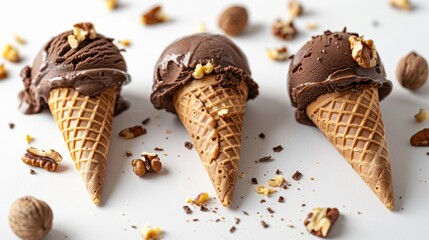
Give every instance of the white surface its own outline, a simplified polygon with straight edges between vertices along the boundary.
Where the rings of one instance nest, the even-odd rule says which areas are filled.
[[[165,230],[165,239],[314,239],[303,226],[303,221],[310,210],[317,206],[339,208],[342,214],[331,233],[333,239],[423,239],[429,237],[427,222],[429,193],[428,186],[429,157],[425,155],[429,148],[414,148],[409,145],[409,137],[418,130],[428,126],[428,122],[419,124],[412,118],[421,106],[429,110],[429,82],[418,92],[407,91],[398,84],[394,72],[399,59],[413,49],[429,59],[428,33],[427,29],[429,1],[416,1],[416,10],[410,13],[398,11],[390,7],[387,1],[304,1],[306,14],[295,21],[300,33],[296,40],[285,42],[275,39],[271,34],[271,25],[276,17],[287,16],[286,1],[243,1],[250,12],[251,24],[245,35],[233,39],[248,56],[254,78],[260,85],[260,96],[248,104],[244,128],[240,172],[244,172],[245,178],[238,178],[233,206],[226,210],[215,200],[210,201],[209,208],[218,207],[218,213],[194,211],[192,215],[186,215],[182,209],[187,197],[194,197],[204,190],[215,196],[212,186],[195,151],[187,150],[183,145],[189,138],[177,117],[171,114],[155,110],[149,101],[154,64],[165,46],[178,37],[192,33],[200,22],[205,22],[209,31],[218,33],[217,16],[231,1],[163,1],[166,12],[173,18],[170,23],[149,27],[140,26],[139,15],[157,2],[124,0],[121,8],[113,12],[106,11],[102,0],[94,1],[77,0],[73,1],[33,1],[15,0],[2,2],[0,48],[8,42],[15,44],[13,37],[16,32],[29,42],[26,46],[17,46],[24,59],[20,64],[6,63],[11,75],[8,79],[0,82],[1,103],[0,132],[1,169],[0,180],[0,239],[17,239],[9,228],[7,219],[9,207],[14,200],[24,195],[33,195],[46,201],[54,210],[54,226],[47,239],[139,239],[139,229],[146,224],[159,226]],[[381,103],[392,164],[393,182],[396,206],[394,211],[387,210],[360,178],[317,129],[298,124],[295,120],[286,87],[286,79],[289,63],[274,63],[265,56],[265,48],[280,46],[284,42],[293,53],[313,35],[328,29],[341,30],[343,26],[374,40],[394,88],[392,94]],[[105,182],[103,207],[96,207],[91,203],[81,179],[74,167],[60,133],[49,112],[28,116],[19,112],[17,94],[23,87],[19,74],[21,67],[31,63],[39,50],[52,36],[71,28],[73,23],[92,20],[98,32],[116,39],[130,39],[133,45],[124,53],[133,82],[123,88],[123,96],[132,102],[131,108],[114,119],[110,151]],[[19,160],[26,148],[25,133],[35,137],[34,146],[57,149],[66,158],[56,174],[35,167],[36,175],[29,175],[29,168]],[[164,168],[161,174],[149,174],[142,178],[135,177],[130,166],[131,157],[125,157],[124,150],[131,150],[136,158],[141,151],[152,151],[154,147],[163,147],[167,156],[161,156]],[[266,198],[254,192],[255,185],[249,183],[253,176],[262,184],[275,175],[276,168],[282,170],[286,179],[293,185],[287,190],[280,190],[261,205],[260,200]],[[136,139],[126,141],[118,137],[118,131],[137,124],[147,117],[151,117],[147,134]],[[270,154],[275,158],[274,162],[255,164],[254,160]],[[297,169],[305,175],[299,183],[290,179]],[[233,235],[228,231],[235,223],[234,216],[242,219]],[[318,23],[319,29],[312,31],[307,30],[306,25],[311,22]],[[281,144],[285,150],[275,154],[271,148]],[[261,228],[260,220],[264,220],[271,226],[267,229]],[[281,204],[276,201],[281,194],[287,201]],[[270,218],[266,207],[270,207],[276,212]],[[15,129],[9,131],[8,122],[16,123]],[[259,132],[265,132],[266,140],[258,139]],[[379,23],[377,28],[371,24],[374,20]],[[216,223],[212,221],[222,217],[223,221]],[[251,216],[245,216],[241,211],[247,211]],[[200,222],[191,222],[196,217]],[[168,128],[172,134],[165,134]]]

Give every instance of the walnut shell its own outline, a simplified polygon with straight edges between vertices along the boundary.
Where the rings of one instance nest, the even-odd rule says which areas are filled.
[[[416,53],[411,51],[408,55],[401,59],[397,67],[396,72],[399,83],[404,87],[411,90],[415,90],[419,88],[424,85],[428,78],[428,65],[425,59]]]
[[[9,215],[9,224],[13,232],[19,237],[24,240],[39,240],[44,238],[48,234],[52,227],[53,213],[50,207],[43,201],[37,199],[31,196],[25,196],[18,199],[14,202],[10,208]]]
[[[223,11],[219,17],[218,20],[218,24],[219,26],[226,34],[231,35],[237,35],[241,34],[246,27],[247,26],[248,18],[248,14],[246,8],[239,6],[231,6]]]

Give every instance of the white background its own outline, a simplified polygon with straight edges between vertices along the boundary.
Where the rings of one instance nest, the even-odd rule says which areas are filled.
[[[24,195],[32,195],[44,200],[52,207],[54,214],[54,226],[47,239],[139,239],[139,229],[146,224],[158,226],[165,230],[165,239],[314,239],[303,226],[303,220],[313,207],[338,207],[342,215],[330,233],[333,239],[429,239],[427,224],[429,193],[428,186],[429,148],[412,148],[408,142],[411,135],[429,124],[415,122],[413,117],[420,107],[429,108],[429,82],[417,92],[411,92],[399,86],[395,74],[396,65],[401,57],[413,49],[429,59],[428,31],[429,13],[429,1],[415,1],[416,9],[409,13],[391,8],[387,0],[373,1],[304,1],[305,14],[294,22],[300,32],[295,40],[284,42],[271,36],[271,24],[278,17],[287,18],[286,1],[243,1],[250,13],[250,25],[244,35],[233,39],[248,56],[254,79],[260,84],[260,97],[248,103],[245,120],[240,171],[246,176],[238,179],[233,206],[226,210],[214,199],[209,203],[208,208],[219,207],[218,213],[194,211],[192,215],[186,215],[182,209],[187,197],[194,197],[201,192],[215,193],[196,152],[187,150],[183,145],[189,138],[177,117],[163,111],[156,111],[149,102],[154,64],[165,46],[178,37],[192,33],[200,22],[204,22],[210,32],[220,33],[216,17],[231,1],[161,1],[172,22],[150,27],[141,26],[139,18],[142,12],[157,3],[153,1],[124,0],[121,8],[111,12],[106,9],[102,0],[47,1],[1,0],[0,48],[12,42],[15,34],[22,36],[29,43],[18,47],[24,61],[18,64],[6,63],[11,77],[0,82],[0,150],[1,154],[0,193],[0,239],[16,239],[8,225],[8,208],[14,200]],[[284,44],[294,53],[312,36],[327,30],[341,30],[344,26],[373,40],[385,65],[388,77],[394,84],[393,93],[381,103],[392,166],[395,206],[394,212],[387,210],[349,165],[316,128],[301,125],[296,122],[287,92],[286,81],[289,62],[281,63],[273,62],[266,57],[266,49]],[[18,92],[24,87],[18,74],[23,67],[32,62],[39,49],[52,37],[71,28],[75,22],[90,21],[94,23],[98,32],[116,39],[130,39],[133,45],[124,53],[133,82],[123,88],[123,96],[131,102],[131,109],[114,118],[112,136],[102,206],[97,208],[91,203],[81,179],[74,167],[60,133],[49,112],[28,116],[18,111]],[[29,175],[29,167],[22,163],[20,158],[27,148],[25,133],[34,136],[33,147],[57,149],[65,158],[57,173],[51,173],[35,167],[36,175]],[[136,158],[141,151],[153,151],[153,147],[163,147],[167,156],[161,155],[164,168],[161,174],[148,174],[142,178],[135,176],[130,165],[131,157],[125,157],[124,150],[131,150]],[[276,168],[282,170],[291,187],[268,198],[265,204],[258,203],[266,197],[256,194],[249,180],[254,176],[262,184],[275,175]],[[147,126],[148,134],[133,140],[124,140],[118,137],[118,132],[127,127],[137,125],[148,116],[152,119]],[[254,160],[267,155],[274,156],[274,162],[254,164]],[[297,169],[305,175],[298,183],[291,176]],[[233,235],[228,231],[235,223],[234,216],[242,219]],[[318,23],[318,29],[311,31],[305,27],[311,22]],[[281,144],[285,150],[275,154],[271,148]],[[259,223],[265,221],[271,226],[264,230]],[[256,136],[262,131],[267,136],[263,141]],[[277,203],[278,196],[285,196],[285,203]],[[271,218],[266,207],[271,207],[275,212]],[[8,129],[9,122],[15,123],[15,130]],[[224,218],[219,223],[212,222],[218,218]],[[245,216],[241,211],[247,211],[251,216]],[[200,222],[191,222],[196,217]],[[173,133],[166,134],[167,129]]]

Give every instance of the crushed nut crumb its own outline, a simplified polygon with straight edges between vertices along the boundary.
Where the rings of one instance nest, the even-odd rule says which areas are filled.
[[[193,204],[194,204],[198,206],[201,206],[209,200],[209,194],[207,192],[203,192],[199,194],[194,200],[190,200],[190,199],[186,202]]]
[[[192,72],[192,76],[196,79],[201,79],[206,75],[210,74],[213,71],[214,67],[212,64],[212,63],[209,62],[204,65],[200,64],[197,64],[193,73]]]
[[[231,232],[229,233],[234,233],[236,231],[236,227],[234,226],[232,226],[229,231]]]
[[[161,239],[163,232],[160,227],[156,226],[155,227],[151,227],[146,225],[146,226],[143,227],[140,232],[143,239],[146,240],[156,240]]]
[[[314,235],[321,237],[327,237],[330,230],[335,223],[338,218],[340,213],[339,212],[337,208],[314,208],[308,215],[304,222],[304,224],[309,232],[313,234]]]
[[[294,0],[291,0],[288,5],[289,10],[289,14],[294,18],[302,15],[303,11],[303,9],[302,5],[298,2]]]
[[[207,30],[206,26],[204,22],[200,22],[196,27],[195,29],[195,33],[200,33],[207,32]]]
[[[27,134],[26,133],[25,139],[28,145],[29,144],[34,140],[34,139],[31,135]]]
[[[288,49],[284,46],[281,47],[277,48],[270,48],[267,50],[267,54],[270,59],[277,61],[284,61],[290,58],[289,54]]]
[[[129,47],[131,45],[131,41],[127,39],[121,39],[123,40],[119,40],[118,43],[119,44],[122,46],[127,47]]]
[[[132,156],[132,152],[128,151],[125,151],[126,156],[128,157]]]
[[[285,181],[285,180],[282,176],[278,175],[275,176],[275,177],[268,180],[268,185],[271,187],[280,187]]]
[[[429,112],[422,108],[420,108],[418,113],[414,116],[416,121],[418,122],[422,122],[426,121],[429,117]]]
[[[266,196],[267,196],[273,193],[278,192],[273,188],[268,188],[262,185],[260,185],[255,189],[257,193],[262,194]]]
[[[117,8],[118,6],[118,1],[116,0],[105,0],[105,3],[108,10],[113,10]]]
[[[252,178],[251,181],[252,184],[258,184],[258,182],[256,178]]]
[[[284,203],[285,201],[285,200],[283,196],[279,196],[278,201],[280,203]]]
[[[21,60],[20,57],[18,50],[10,44],[7,44],[4,49],[2,53],[2,57],[7,60],[11,62],[17,63],[18,62]]]
[[[411,6],[409,0],[390,0],[391,5],[396,8],[403,10],[409,11],[411,10]]]
[[[225,120],[226,119],[230,117],[229,111],[226,107],[226,109],[222,109],[218,110],[218,112],[217,113],[220,118]]]
[[[10,129],[14,129],[15,125],[14,123],[10,123],[8,124],[9,128]]]
[[[264,133],[260,133],[258,136],[260,137],[258,138],[264,139],[265,138],[265,134]]]
[[[282,39],[283,40],[289,40],[293,39],[297,35],[297,31],[295,27],[294,28],[293,20],[283,20],[279,19],[277,20],[276,20],[272,27],[272,34],[278,38]]]
[[[16,34],[14,38],[17,43],[21,45],[25,45],[26,43],[26,41],[20,36]]]
[[[133,127],[132,127],[131,127],[124,129],[123,130],[119,132],[119,136],[123,137],[125,139],[132,139],[138,137],[147,133],[147,129],[139,125]]]
[[[8,74],[8,72],[4,64],[0,64],[0,80],[3,79],[7,78]]]
[[[147,125],[150,121],[150,118],[147,118],[143,120],[142,123],[143,125]]]
[[[313,22],[311,22],[307,24],[307,29],[310,30],[314,30],[318,28],[318,24]]]
[[[141,20],[142,24],[147,25],[152,25],[160,23],[167,22],[168,21],[168,17],[165,14],[162,9],[162,6],[158,5],[150,9],[145,13],[141,16]]]
[[[30,173],[31,175],[35,175],[36,173],[36,171],[32,169],[30,169]]]
[[[96,37],[96,32],[93,24],[89,22],[82,22],[84,23],[80,23],[74,24],[73,29],[73,34],[68,36],[68,42],[71,48],[77,48],[80,43],[87,39],[95,39]]]

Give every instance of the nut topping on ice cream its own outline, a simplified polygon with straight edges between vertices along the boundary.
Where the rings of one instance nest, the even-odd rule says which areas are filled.
[[[352,56],[353,58],[359,65],[360,66],[364,68],[368,68],[376,66],[377,62],[377,53],[375,47],[375,46],[372,40],[364,40],[363,35],[362,37],[358,37],[354,35],[351,35],[348,40],[350,45],[350,49],[352,52]]]

